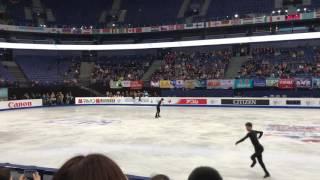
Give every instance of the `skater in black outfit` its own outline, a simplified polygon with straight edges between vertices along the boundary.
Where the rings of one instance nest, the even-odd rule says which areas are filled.
[[[256,163],[256,159],[257,159],[259,163],[263,170],[264,170],[265,174],[264,178],[270,177],[270,175],[266,168],[264,163],[263,161],[262,154],[264,150],[263,146],[260,143],[258,139],[258,138],[260,139],[262,137],[263,133],[262,131],[257,131],[252,129],[252,123],[249,122],[245,124],[248,134],[243,138],[236,142],[236,145],[242,142],[248,138],[250,138],[255,150],[255,153],[251,156],[252,162],[251,167],[254,167]]]
[[[157,107],[157,111],[155,117],[156,118],[160,118],[160,107],[162,103],[164,100],[163,98],[158,102]]]

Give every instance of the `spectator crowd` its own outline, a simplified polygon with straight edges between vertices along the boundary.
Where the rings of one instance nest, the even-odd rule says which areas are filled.
[[[81,155],[73,157],[64,163],[53,176],[53,180],[128,180],[129,178],[124,174],[122,170],[117,163],[108,157],[104,155],[100,154],[90,154],[86,156]],[[188,180],[222,180],[222,178],[218,171],[211,167],[197,167],[189,174]],[[0,180],[11,180],[15,177],[11,177],[11,170],[7,168],[0,168]],[[19,180],[27,180],[31,179],[36,180],[41,180],[42,178],[36,170],[32,175],[27,174],[23,174],[19,175]],[[151,177],[151,180],[171,180],[168,176],[161,174]]]
[[[252,58],[243,65],[239,73],[239,77],[246,78],[258,77],[267,78],[269,77],[274,78],[282,78],[305,77],[320,77],[320,49],[317,47],[291,48],[273,48],[252,48]]]
[[[162,80],[184,80],[207,79],[220,79],[224,78],[229,62],[232,56],[231,49],[226,49],[224,50],[217,50],[205,52],[182,52],[175,51],[167,53],[164,57],[160,70],[155,73],[154,74],[152,79],[155,81]]]

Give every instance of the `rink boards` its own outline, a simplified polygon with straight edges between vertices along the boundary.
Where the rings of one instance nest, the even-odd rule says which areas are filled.
[[[320,98],[230,98],[226,97],[218,98],[192,97],[143,97],[139,98],[125,97],[77,97],[76,100],[76,105],[132,105],[137,106],[141,105],[146,106],[151,106],[156,105],[161,98],[164,98],[163,106],[194,106],[229,107],[249,107],[284,108],[320,108]]]

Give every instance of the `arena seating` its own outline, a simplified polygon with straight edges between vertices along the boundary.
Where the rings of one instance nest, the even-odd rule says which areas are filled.
[[[320,73],[319,68],[320,63],[319,58],[319,48],[314,47],[306,47],[302,48],[283,48],[279,49],[273,48],[256,48],[252,50],[252,59],[242,66],[239,76],[247,78],[262,77],[278,77],[282,78],[301,77],[319,77]]]
[[[39,82],[40,84],[45,83],[49,84],[52,83],[61,83],[65,80],[71,79],[75,77],[76,72],[74,71],[79,71],[79,66],[75,63],[80,60],[76,57],[64,57],[62,58],[58,56],[17,56],[16,61],[26,75],[29,80]]]
[[[182,80],[205,79],[218,79],[224,78],[225,73],[227,69],[228,64],[231,58],[231,50],[216,50],[218,51],[200,52],[172,52],[165,55],[162,64],[161,69],[153,74],[153,80]]]
[[[100,57],[98,62],[97,62],[93,72],[92,73],[91,78],[92,82],[99,82],[113,80],[141,80],[144,74],[151,64],[154,59],[154,57],[150,55],[130,55],[126,56],[118,56],[104,57]]]
[[[0,81],[11,81],[11,82],[15,81],[15,78],[8,72],[7,68],[5,68],[0,62]]]

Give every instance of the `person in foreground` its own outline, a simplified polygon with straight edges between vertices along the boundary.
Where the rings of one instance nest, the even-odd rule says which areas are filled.
[[[250,138],[255,150],[255,153],[251,156],[252,162],[251,167],[254,167],[256,164],[256,158],[264,171],[265,173],[264,179],[270,177],[270,174],[266,168],[264,163],[263,161],[262,154],[264,150],[263,146],[260,143],[258,139],[258,138],[260,139],[262,137],[263,133],[262,131],[257,131],[252,129],[252,123],[248,122],[245,125],[247,131],[248,131],[247,135],[243,138],[236,142],[236,145],[242,142],[248,138]]]
[[[194,169],[191,173],[188,178],[188,180],[223,180],[221,176],[217,170],[211,167],[201,166],[203,167],[198,167]]]
[[[160,107],[161,105],[164,100],[162,97],[161,100],[158,102],[157,107],[157,111],[155,117],[156,118],[160,118]]]
[[[72,158],[65,163],[57,172],[54,176],[52,180],[127,180],[127,178],[124,174],[120,168],[114,161],[107,157],[103,155],[99,154],[91,154],[86,156],[77,156]]]

